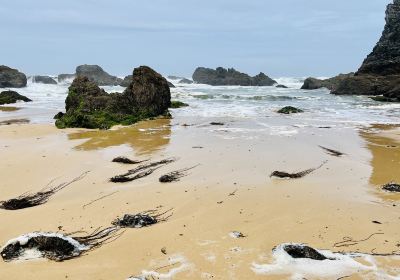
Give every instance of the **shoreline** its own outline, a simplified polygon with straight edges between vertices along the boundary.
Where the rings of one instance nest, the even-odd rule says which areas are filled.
[[[266,278],[252,271],[252,263],[271,263],[271,250],[277,245],[288,242],[306,243],[317,249],[343,250],[332,245],[348,236],[360,240],[374,233],[382,233],[356,245],[344,248],[345,252],[370,252],[374,249],[383,253],[394,251],[399,240],[397,208],[400,197],[384,193],[372,185],[374,173],[400,166],[399,162],[388,160],[388,154],[376,152],[369,142],[372,136],[393,147],[393,141],[385,140],[394,137],[399,144],[398,128],[393,132],[385,131],[385,137],[364,130],[346,129],[322,129],[308,128],[291,137],[261,135],[251,138],[232,129],[237,123],[218,128],[202,123],[187,127],[181,125],[190,121],[178,118],[171,120],[161,120],[142,122],[131,127],[117,128],[110,131],[90,131],[82,129],[57,130],[53,125],[20,125],[0,126],[0,147],[3,158],[0,167],[6,175],[0,185],[0,199],[7,199],[26,192],[40,189],[56,177],[56,182],[65,182],[85,171],[91,171],[84,179],[59,192],[44,205],[19,211],[9,211],[0,216],[0,224],[9,225],[0,232],[1,247],[8,240],[33,231],[57,231],[61,225],[61,233],[80,231],[89,232],[99,227],[108,227],[112,220],[127,213],[132,214],[151,209],[167,210],[173,207],[173,216],[167,221],[147,228],[126,230],[120,238],[78,258],[60,263],[45,260],[10,263],[0,262],[0,271],[8,278],[25,280],[27,276],[37,279],[123,279],[168,264],[169,257],[180,256],[184,269],[172,279],[212,279],[227,279]],[[138,160],[150,159],[154,161],[170,157],[179,158],[176,162],[160,169],[150,176],[134,182],[116,185],[107,181],[110,177],[123,173],[131,167],[111,162],[111,158],[122,155]],[[280,180],[268,178],[273,170],[297,171],[318,166],[325,160],[329,160],[322,168],[298,180]],[[173,184],[159,184],[158,177],[168,172],[198,165],[187,176]],[[400,274],[395,268],[400,262],[394,258],[377,258],[377,266],[392,275]],[[328,155],[318,145],[337,149],[347,154],[339,158]],[[247,238],[233,239],[228,235],[233,231],[241,231]],[[282,279],[282,275],[269,275],[267,279]],[[352,279],[361,279],[364,275],[356,273]],[[378,178],[393,180],[383,173]],[[164,246],[168,255],[159,252]],[[385,161],[379,160],[384,155]]]

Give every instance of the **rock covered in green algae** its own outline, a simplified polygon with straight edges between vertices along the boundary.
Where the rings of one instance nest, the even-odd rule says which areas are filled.
[[[25,96],[21,95],[14,91],[4,91],[0,93],[0,105],[7,104],[12,104],[18,102],[16,101],[21,101],[28,102],[33,101]]]
[[[171,101],[171,107],[169,107],[174,109],[184,107],[190,106],[188,104],[180,101]]]
[[[286,114],[300,113],[304,112],[304,111],[298,108],[290,106],[285,106],[287,107],[284,107],[277,111],[279,112],[277,113]]]
[[[56,126],[60,128],[75,127],[108,129],[116,124],[128,125],[144,119],[168,114],[168,109],[171,104],[171,97],[169,87],[166,79],[152,69],[146,66],[142,66],[134,69],[131,83],[123,93],[107,93],[88,78],[84,76],[77,76],[69,88],[69,92],[66,101],[66,113],[56,120]]]

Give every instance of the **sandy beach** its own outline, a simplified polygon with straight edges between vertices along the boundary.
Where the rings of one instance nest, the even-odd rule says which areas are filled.
[[[16,124],[0,126],[1,179],[0,188],[0,200],[12,198],[24,193],[38,191],[54,179],[56,183],[66,182],[89,170],[87,176],[52,196],[48,202],[43,205],[18,211],[0,211],[0,240],[2,244],[25,233],[39,231],[67,233],[80,231],[88,233],[100,227],[108,227],[115,218],[152,209],[162,212],[171,209],[173,214],[168,220],[146,228],[124,230],[120,237],[78,258],[62,262],[43,260],[12,262],[0,262],[1,279],[103,279],[111,280],[124,279],[152,271],[154,279],[297,279],[300,275],[306,279],[337,279],[345,276],[349,279],[396,279],[400,274],[400,256],[370,256],[370,254],[398,254],[400,245],[399,220],[400,195],[383,192],[381,184],[400,180],[400,129],[396,126],[378,126],[351,128],[305,128],[294,136],[254,134],[233,134],[234,128],[253,125],[224,119],[225,126],[213,126],[199,118],[176,118],[141,122],[131,127],[118,127],[108,131],[77,129],[58,130],[51,124]],[[277,262],[272,253],[274,247],[287,242],[305,243],[314,248],[346,253],[353,252],[368,254],[352,258],[361,266],[345,262],[318,267],[311,263],[302,267],[282,263],[267,272],[263,266]],[[111,177],[125,172],[133,167],[111,162],[115,156],[125,156],[137,160],[157,160],[174,157],[176,161],[157,170],[148,177],[132,182],[117,184],[109,182]],[[270,178],[271,172],[278,170],[292,172],[318,167],[323,163],[322,167],[303,178],[292,180]],[[178,182],[163,185],[157,181],[160,176],[168,172],[196,166]],[[343,152],[342,158],[329,155],[319,145]],[[246,236],[238,239],[229,234],[235,230]]]

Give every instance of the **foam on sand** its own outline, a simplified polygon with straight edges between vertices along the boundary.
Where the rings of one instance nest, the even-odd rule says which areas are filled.
[[[376,259],[372,255],[354,253],[344,254],[338,253],[334,253],[328,250],[316,250],[329,259],[321,260],[323,261],[304,258],[292,258],[284,249],[286,245],[294,245],[301,246],[305,244],[285,243],[274,248],[272,254],[273,262],[269,264],[261,264],[253,263],[251,268],[256,274],[265,275],[290,275],[290,279],[302,279],[310,277],[314,278],[333,279],[354,274],[359,274],[363,276],[363,279],[384,279],[391,280],[400,279],[400,275],[394,276],[389,274],[378,267]]]

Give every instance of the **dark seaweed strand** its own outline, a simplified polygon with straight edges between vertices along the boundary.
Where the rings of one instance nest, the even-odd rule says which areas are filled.
[[[69,182],[63,183],[53,188],[49,188],[49,186],[54,180],[50,182],[47,186],[38,192],[34,194],[25,193],[21,195],[16,198],[5,201],[0,201],[0,209],[9,210],[16,210],[28,208],[40,205],[46,203],[52,195],[73,183],[85,177],[88,172],[85,172],[78,177]]]
[[[174,158],[170,158],[168,159],[167,159],[155,162],[152,162],[148,164],[141,165],[134,169],[129,170],[125,175],[129,175],[136,174],[137,172],[145,170],[153,167],[157,167],[157,166],[169,164],[177,160]]]
[[[275,171],[269,176],[272,177],[287,178],[296,179],[301,178],[319,169],[324,165],[325,165],[327,161],[326,161],[316,168],[313,168],[309,169],[296,173],[290,173],[282,171]]]
[[[144,211],[136,214],[134,215],[146,216],[146,215],[156,219],[157,222],[166,222],[173,214],[172,209],[173,211],[173,207],[168,210],[160,213],[156,210],[150,210]],[[113,221],[112,222],[113,225],[116,225],[122,220],[118,218]],[[164,216],[168,213],[171,213],[166,216]]]
[[[328,148],[322,146],[318,146],[327,152],[328,154],[339,157],[343,155],[345,154],[339,151]]]
[[[74,237],[70,237],[72,238],[81,244],[85,245],[90,247],[90,250],[98,247],[105,243],[107,241],[111,240],[111,239],[119,237],[117,234],[120,229],[121,228],[113,226],[111,227],[105,228],[103,229],[99,228],[94,231],[90,234],[86,236]]]
[[[199,165],[197,165],[195,166],[178,170],[168,173],[160,177],[159,180],[160,182],[165,183],[177,181],[181,180],[179,179],[186,176],[187,176],[186,172],[193,169]]]

